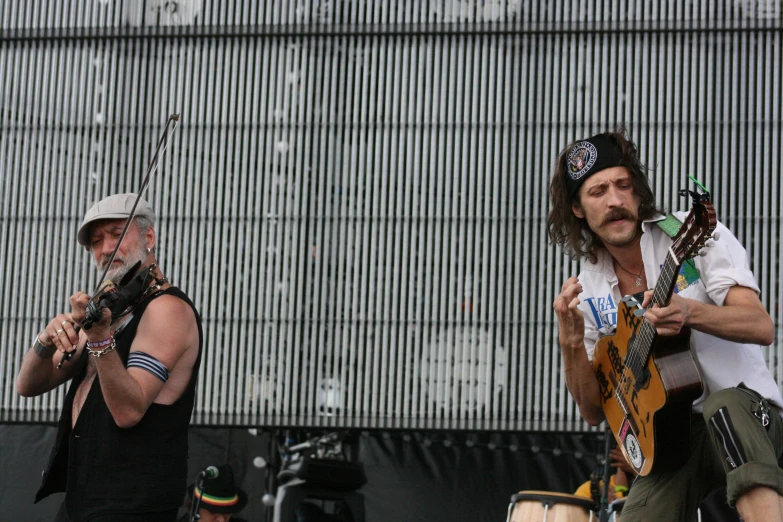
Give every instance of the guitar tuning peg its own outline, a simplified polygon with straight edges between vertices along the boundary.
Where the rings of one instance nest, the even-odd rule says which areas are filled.
[[[714,240],[716,241],[719,240],[720,236],[720,234],[718,231],[714,231],[710,237]]]

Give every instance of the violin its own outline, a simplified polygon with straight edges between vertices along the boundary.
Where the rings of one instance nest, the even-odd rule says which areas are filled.
[[[136,306],[152,293],[160,290],[161,285],[166,282],[165,278],[158,278],[154,277],[155,264],[139,269],[141,262],[139,261],[123,278],[117,286],[112,280],[107,280],[100,288],[96,296],[87,304],[86,317],[82,324],[83,330],[89,330],[94,324],[102,319],[102,309],[107,308],[111,311],[112,323],[131,312]],[[150,284],[155,281],[155,285]]]
[[[141,264],[140,260],[123,278],[118,285],[111,280],[107,280],[101,285],[93,298],[89,301],[86,311],[86,316],[81,325],[75,325],[77,332],[81,329],[88,330],[96,323],[102,319],[102,312],[105,307],[111,311],[111,320],[112,324],[131,312],[148,297],[161,291],[162,285],[168,282],[167,278],[160,278],[155,276],[156,264],[152,264],[139,270]],[[56,367],[60,369],[64,363],[70,361],[74,352],[65,354]]]

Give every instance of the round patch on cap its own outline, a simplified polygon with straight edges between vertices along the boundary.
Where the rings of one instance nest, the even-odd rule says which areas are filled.
[[[597,149],[593,144],[587,141],[581,141],[576,144],[568,155],[567,162],[567,166],[569,175],[573,180],[577,180],[584,176],[596,162],[597,156]]]

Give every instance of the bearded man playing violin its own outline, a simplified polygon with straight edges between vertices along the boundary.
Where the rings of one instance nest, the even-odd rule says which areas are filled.
[[[24,359],[17,380],[17,392],[28,397],[43,394],[71,379],[59,423],[55,445],[35,501],[62,490],[67,494],[55,521],[174,521],[187,481],[187,431],[193,406],[202,344],[201,319],[193,304],[182,291],[168,283],[155,259],[154,213],[142,198],[133,213],[136,194],[117,194],[103,199],[88,210],[78,233],[78,240],[91,254],[103,274],[119,241],[117,252],[106,273],[115,291],[133,288],[132,296],[122,292],[123,312],[96,304],[89,294],[79,291],[70,297],[70,310],[56,316],[38,333]],[[132,214],[125,237],[121,237],[127,221]]]

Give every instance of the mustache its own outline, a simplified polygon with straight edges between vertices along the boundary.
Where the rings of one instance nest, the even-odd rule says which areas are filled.
[[[109,263],[109,259],[107,258],[101,262],[99,267],[101,270],[105,270]],[[115,257],[113,261],[118,261],[124,264],[125,262],[124,258],[122,258],[118,256],[119,257]]]
[[[624,209],[616,209],[607,214],[601,224],[604,225],[614,220],[621,219],[627,219],[631,220],[635,218],[628,210]]]

